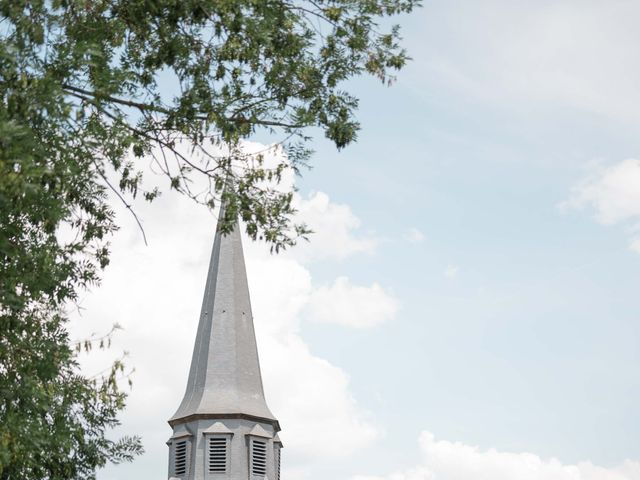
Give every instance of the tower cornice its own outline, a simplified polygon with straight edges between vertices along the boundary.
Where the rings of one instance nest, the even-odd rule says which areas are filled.
[[[242,413],[229,413],[225,414],[193,414],[185,417],[169,420],[168,423],[173,429],[179,425],[188,423],[200,420],[235,419],[247,420],[247,421],[259,423],[265,423],[273,426],[275,431],[277,432],[281,430],[278,420],[262,417],[244,414]]]

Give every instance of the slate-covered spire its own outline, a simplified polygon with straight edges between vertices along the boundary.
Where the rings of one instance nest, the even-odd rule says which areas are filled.
[[[234,417],[239,416],[265,421],[274,425],[275,429],[279,429],[277,421],[267,406],[264,395],[253,323],[247,278],[240,232],[237,223],[231,232],[225,235],[220,232],[219,222],[213,247],[186,391],[181,406],[168,422],[173,425],[204,416]],[[220,213],[220,219],[224,218],[224,209]]]

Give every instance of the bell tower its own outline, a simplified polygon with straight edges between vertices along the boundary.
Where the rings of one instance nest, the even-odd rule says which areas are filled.
[[[220,222],[216,231],[186,390],[181,404],[169,421],[174,433],[169,440],[169,478],[184,480],[280,480],[280,453],[282,445],[277,434],[280,429],[279,423],[267,406],[264,394],[251,309],[248,285],[240,232],[236,221],[232,231],[226,235],[221,233]],[[220,219],[224,218],[224,211],[220,211]]]

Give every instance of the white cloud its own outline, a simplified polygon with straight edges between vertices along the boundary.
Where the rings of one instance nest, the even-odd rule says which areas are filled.
[[[324,323],[333,323],[358,328],[365,328],[380,324],[394,317],[398,310],[398,301],[388,293],[378,284],[374,283],[369,287],[353,285],[347,277],[338,277],[332,285],[319,287],[312,292],[309,303],[309,310],[310,316],[313,321]]]
[[[291,252],[295,257],[304,261],[314,261],[328,259],[342,259],[357,253],[374,253],[378,240],[371,235],[365,234],[357,235],[353,232],[358,230],[361,224],[348,205],[333,203],[327,194],[320,192],[311,193],[306,199],[296,194],[294,205],[299,210],[298,219],[305,222],[314,232],[311,236],[311,243],[302,242]]]
[[[346,373],[326,360],[314,355],[301,337],[293,334],[280,338],[260,337],[264,382],[269,405],[278,416],[283,429],[280,435],[287,449],[287,469],[303,465],[311,469],[314,462],[345,457],[349,456],[367,447],[382,434],[363,411],[350,393],[349,379]],[[318,438],[331,438],[330,442],[319,442]]]
[[[132,218],[125,212],[118,212],[123,229],[113,239],[111,263],[104,274],[102,286],[84,297],[83,316],[74,318],[73,337],[82,338],[95,331],[106,331],[115,320],[126,329],[115,338],[112,356],[125,349],[132,353],[128,361],[136,370],[126,412],[122,416],[122,432],[142,434],[147,453],[133,463],[110,467],[100,473],[98,478],[123,480],[144,477],[162,478],[167,460],[166,440],[171,433],[166,421],[178,406],[185,388],[208,262],[216,224],[214,215],[177,194],[167,192],[151,205],[139,204],[137,212],[144,222],[150,247],[145,247]],[[313,462],[350,455],[370,445],[382,433],[351,393],[348,375],[344,370],[313,353],[300,333],[300,321],[304,309],[317,298],[310,272],[300,259],[343,258],[354,253],[371,251],[376,243],[371,238],[354,236],[353,231],[361,224],[347,205],[335,205],[325,193],[318,192],[306,199],[299,199],[302,213],[313,219],[318,232],[305,254],[270,255],[264,245],[244,242],[264,382],[268,403],[283,427],[282,438],[287,448],[283,474],[292,479],[302,477],[302,472],[313,468]],[[335,298],[341,297],[342,307],[349,312],[365,309],[367,315],[359,321],[375,323],[388,318],[394,301],[375,283],[368,288],[337,280],[326,294]],[[86,371],[92,373],[104,369],[108,361],[108,355],[92,353],[82,361]],[[378,313],[362,302],[370,301],[383,310]],[[317,442],[317,438],[330,438],[332,442]],[[348,316],[336,309],[334,314]]]
[[[414,227],[413,227],[409,229],[408,229],[404,235],[403,237],[407,242],[415,244],[423,242],[425,238],[424,234],[418,229]]]
[[[315,291],[311,284],[311,276],[308,270],[297,261],[281,256],[269,255],[263,247],[245,242],[250,285],[266,393],[269,404],[280,420],[283,430],[281,437],[288,450],[288,460],[292,455],[295,462],[310,462],[317,459],[347,456],[367,446],[381,434],[361,410],[349,391],[349,377],[344,371],[312,353],[298,332],[302,309],[312,301]],[[322,437],[333,438],[332,442],[317,442]]]
[[[459,272],[459,267],[452,265],[448,265],[445,270],[444,273],[445,277],[449,279],[454,279],[452,278],[458,277],[457,276]]]
[[[633,251],[637,253],[640,253],[640,238],[634,238],[630,241],[629,246],[629,248]]]
[[[310,242],[300,240],[296,248],[288,251],[286,256],[305,262],[333,259],[341,260],[358,253],[373,254],[380,240],[369,232],[360,232],[361,222],[348,205],[331,201],[329,195],[323,192],[314,192],[305,197],[294,191],[292,203],[297,212],[294,221],[298,223],[305,223],[314,232],[309,235]],[[282,149],[278,144],[264,145],[256,142],[242,141],[242,151],[248,155],[262,154],[263,168],[274,168],[282,163],[289,163]],[[273,188],[280,191],[291,191],[295,185],[295,175],[292,169],[284,169],[279,184],[265,180],[259,186]],[[182,142],[177,148],[181,154],[197,162],[204,162],[209,157],[200,150],[193,150],[187,142]],[[207,192],[209,187],[203,176],[195,176],[191,189],[196,192]],[[223,156],[229,154],[220,146],[211,146],[206,149],[210,155]],[[235,166],[239,171],[245,167],[238,162]],[[246,161],[250,162],[255,161],[249,156]],[[151,178],[145,177],[146,182]]]
[[[374,253],[379,241],[375,236],[368,232],[360,232],[361,220],[354,214],[349,205],[333,202],[325,192],[312,192],[306,197],[294,192],[293,205],[298,210],[295,221],[306,223],[313,232],[310,236],[310,242],[300,241],[296,247],[287,252],[286,256],[305,262],[333,259],[341,260],[355,254],[361,253],[370,254]],[[265,146],[259,143],[244,141],[243,150],[248,153],[262,153],[265,168],[273,168],[285,159],[282,150],[276,145]],[[292,170],[285,170],[281,182],[277,185],[270,185],[280,190],[289,191],[294,187],[295,177]]]
[[[588,462],[582,462],[575,464],[564,464],[556,459],[543,459],[533,453],[509,453],[490,449],[484,451],[477,447],[455,442],[435,439],[433,434],[424,430],[419,437],[419,444],[422,455],[422,461],[420,465],[385,476],[356,476],[351,480],[523,480],[637,480],[640,476],[640,462],[627,461],[618,467],[608,468],[601,467]]]
[[[570,198],[559,206],[562,210],[575,209],[591,208],[597,221],[604,225],[626,224],[631,226],[630,231],[637,230],[637,225],[633,224],[640,221],[640,160],[634,159],[628,159],[605,168],[599,167],[571,190]],[[640,252],[640,237],[634,234],[630,242],[630,249]]]
[[[607,168],[600,168],[572,189],[571,197],[564,205],[569,207],[580,208],[588,205],[594,209],[596,218],[601,224],[610,225],[640,217],[640,160],[634,159],[628,159]]]

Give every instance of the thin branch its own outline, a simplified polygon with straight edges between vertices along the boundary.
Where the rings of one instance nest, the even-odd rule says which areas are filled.
[[[68,93],[77,97],[87,100],[86,96],[94,97],[92,99],[102,99],[107,100],[110,102],[138,109],[143,112],[146,111],[153,111],[159,113],[170,114],[171,111],[162,107],[152,105],[114,97],[109,95],[99,94],[95,92],[72,86],[73,85],[63,84],[63,89]]]
[[[171,110],[161,107],[119,98],[107,95],[98,94],[94,92],[65,84],[64,83],[63,88],[68,94],[93,104],[99,108],[98,99],[104,99],[110,102],[138,109],[142,112],[154,112],[169,115],[173,113]],[[293,124],[277,121],[262,119],[257,119],[249,121],[245,119],[241,120],[257,125],[271,127],[279,127],[289,129],[299,129],[308,125],[303,124]],[[200,121],[207,121],[211,120],[206,116],[198,115],[193,118]],[[232,117],[222,116],[224,120],[230,122],[236,122],[239,120]]]
[[[119,190],[117,189],[111,184],[95,161],[93,161],[95,167],[97,171],[100,176],[105,182],[110,189],[116,194],[123,204],[127,208],[134,218],[142,234],[145,246],[148,246],[146,235],[143,227],[137,215],[130,204],[126,200],[121,194]]]

